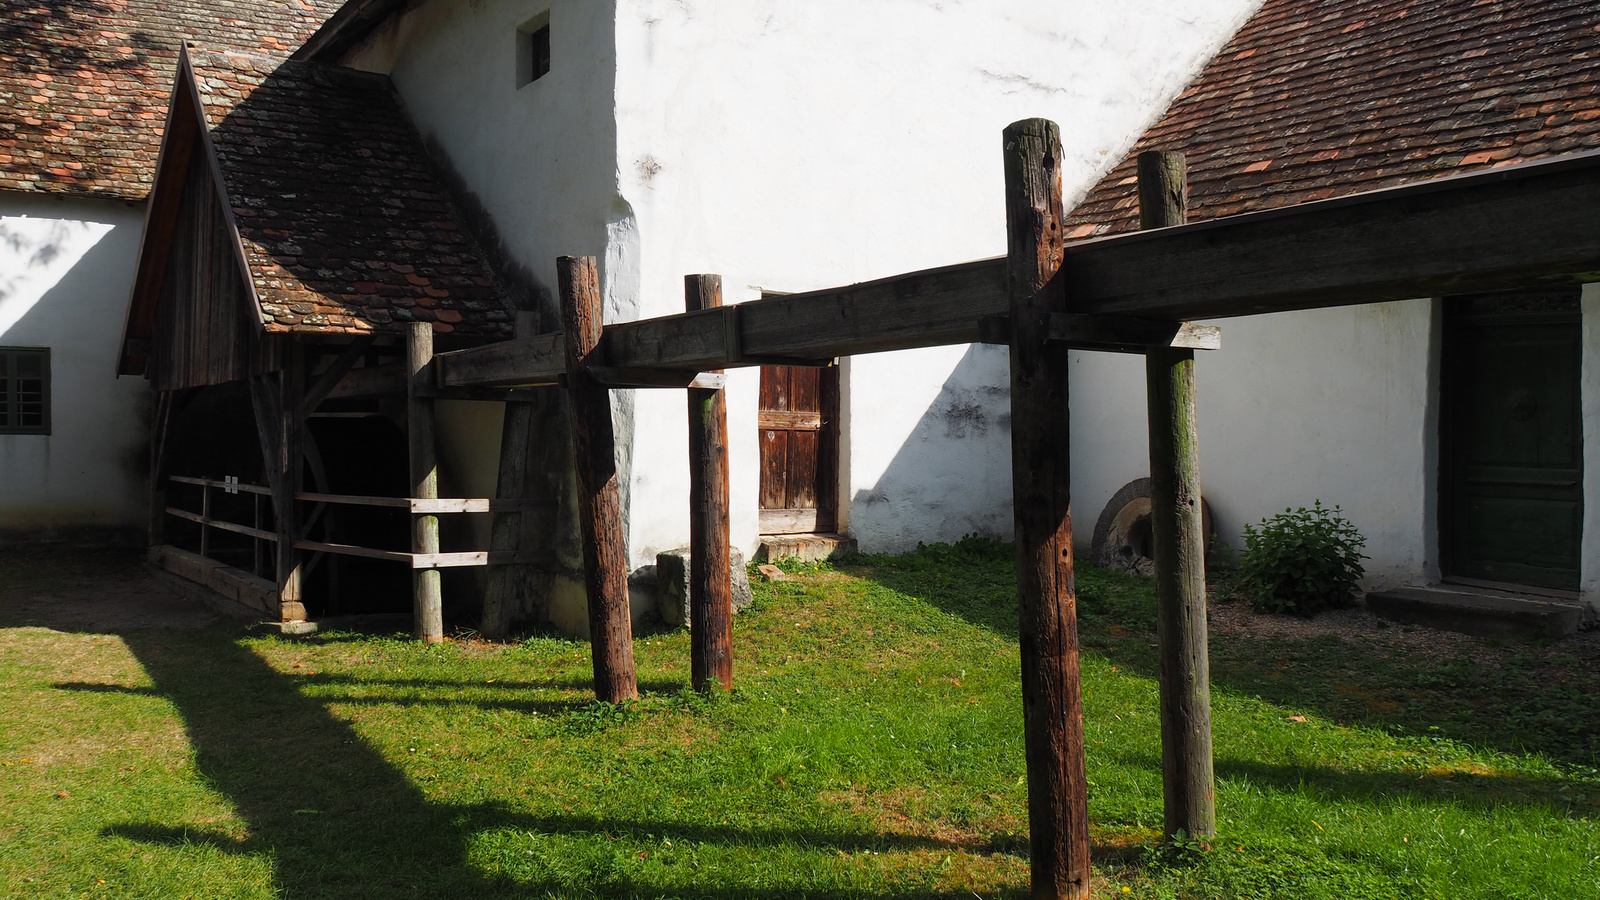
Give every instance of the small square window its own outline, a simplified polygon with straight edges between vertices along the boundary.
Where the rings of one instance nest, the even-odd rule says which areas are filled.
[[[539,79],[550,71],[552,60],[550,14],[546,11],[519,26],[517,30],[517,84],[519,88]]]
[[[48,348],[26,348],[0,347],[0,434],[50,434],[50,361]]]

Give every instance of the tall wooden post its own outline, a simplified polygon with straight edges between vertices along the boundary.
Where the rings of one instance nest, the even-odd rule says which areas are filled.
[[[1067,349],[1061,343],[1047,343],[1047,315],[1066,310],[1066,292],[1060,273],[1064,242],[1060,136],[1057,125],[1041,118],[1012,123],[1004,132],[1008,256],[1007,275],[1012,331],[1010,350],[1012,422],[1013,493],[1020,616],[1020,642],[1031,843],[1032,896],[1036,898],[1084,898],[1090,895],[1090,866],[1083,731],[1071,535]]]
[[[690,530],[690,578],[689,607],[692,684],[695,690],[707,691],[713,679],[727,689],[732,687],[732,656],[731,635],[732,601],[729,538],[729,502],[726,407],[724,390],[691,388],[687,392],[691,507]],[[722,303],[720,275],[690,275],[685,277],[686,311],[720,307]]]
[[[514,400],[504,403],[499,467],[496,497],[508,500],[527,500],[529,494],[528,459],[535,416],[532,402]],[[509,630],[512,608],[521,587],[527,583],[524,564],[511,563],[489,567],[479,632],[491,640],[502,640]],[[492,514],[490,551],[515,551],[521,549],[524,511],[512,510]],[[520,339],[534,337],[535,313],[517,312],[515,337]]]
[[[271,481],[278,539],[276,574],[282,621],[303,620],[306,615],[302,593],[303,566],[294,544],[301,536],[295,497],[301,489],[303,461],[303,430],[305,423],[305,347],[298,340],[286,339],[284,345],[284,366],[279,374],[276,423],[276,477]]]
[[[1151,517],[1158,612],[1158,644],[1165,832],[1207,839],[1216,833],[1204,561],[1205,537],[1203,533],[1193,350],[1150,348],[1146,353],[1149,445],[1152,484]],[[1137,158],[1141,228],[1159,228],[1186,222],[1186,177],[1182,153],[1150,151]]]
[[[407,360],[409,377],[407,383],[407,414],[411,489],[411,497],[419,499],[438,499],[434,406],[431,392],[432,384],[433,330],[430,322],[412,322],[407,333]],[[413,570],[414,629],[417,637],[427,643],[443,642],[441,574],[432,567]],[[413,515],[412,551],[419,554],[437,554],[440,550],[438,519],[436,515]]]
[[[559,257],[557,266],[567,362],[567,384],[572,414],[574,458],[578,487],[578,515],[583,549],[596,699],[613,703],[638,697],[633,655],[626,558],[615,457],[615,445],[608,390],[594,379],[585,367],[594,360],[602,331],[602,307],[596,263],[592,257]]]
[[[148,546],[165,545],[166,495],[164,480],[164,455],[176,393],[172,391],[151,390],[152,410],[150,440],[149,478],[150,502],[148,529]]]

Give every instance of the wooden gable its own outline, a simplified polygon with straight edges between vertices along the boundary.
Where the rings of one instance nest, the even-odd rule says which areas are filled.
[[[192,71],[185,52],[180,63],[141,247],[118,369],[119,374],[143,374],[161,391],[234,382],[279,368],[279,338],[266,333],[215,156],[201,112]]]

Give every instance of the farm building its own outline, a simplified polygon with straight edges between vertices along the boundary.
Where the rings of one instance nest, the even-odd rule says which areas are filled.
[[[997,135],[1008,122],[1034,115],[1064,123],[1062,177],[1081,240],[1132,228],[1129,147],[1188,151],[1193,220],[1312,200],[1594,146],[1596,14],[1586,3],[1442,3],[1195,0],[1117,6],[1025,0],[994,4],[451,0],[367,0],[343,5],[233,4],[293,13],[272,42],[224,19],[185,32],[196,45],[181,62],[170,38],[139,77],[140,164],[116,195],[71,167],[127,157],[120,148],[7,147],[6,182],[3,228],[43,228],[41,204],[85,203],[109,213],[62,218],[82,260],[9,241],[34,273],[0,300],[0,311],[31,308],[0,340],[22,352],[51,348],[50,436],[6,435],[5,523],[17,528],[146,522],[149,423],[167,417],[138,374],[167,391],[157,347],[198,361],[207,351],[162,329],[161,297],[196,299],[169,262],[210,258],[254,357],[226,360],[185,386],[230,406],[234,452],[248,458],[261,429],[247,382],[279,368],[275,347],[299,347],[308,386],[345,360],[346,372],[399,364],[408,322],[430,322],[441,351],[506,338],[519,311],[524,334],[557,331],[556,257],[595,256],[607,324],[682,312],[684,274],[719,273],[729,305],[996,255],[1006,248]],[[1367,536],[1373,585],[1423,584],[1448,576],[1533,586],[1596,602],[1600,528],[1583,454],[1599,452],[1593,382],[1596,296],[1572,290],[1516,300],[1435,298],[1229,321],[1223,350],[1198,361],[1203,480],[1215,530],[1236,545],[1242,524],[1317,498],[1340,505]],[[1007,349],[974,343],[840,358],[834,366],[736,368],[726,374],[732,539],[746,553],[846,535],[871,552],[1012,529]],[[636,572],[687,541],[689,484],[682,397],[670,391],[611,391],[627,568]],[[1125,356],[1073,353],[1073,486],[1084,553],[1098,515],[1119,513],[1127,485],[1148,473],[1141,364]],[[555,551],[515,601],[515,619],[586,629],[565,416],[557,401],[529,398],[527,501],[554,501],[557,515],[523,531],[523,547]],[[315,492],[401,496],[405,386],[390,382],[381,392],[333,398],[308,421],[328,476]],[[441,498],[505,499],[505,403],[442,394],[433,402]],[[1477,338],[1522,311],[1539,384],[1473,376]],[[162,475],[267,484],[262,467],[193,456],[181,429],[160,440]],[[307,212],[330,183],[387,190],[377,172],[400,146],[425,180],[383,209],[378,190]],[[309,574],[306,615],[361,609],[324,563]],[[1467,444],[1493,455],[1516,444],[1537,460],[1485,494],[1483,460],[1455,452]],[[442,553],[476,552],[492,544],[490,516],[446,518]],[[385,452],[395,475],[385,487],[340,481],[340,447],[354,467]],[[187,164],[155,174],[161,120],[172,114],[205,124],[185,137],[169,126],[162,153],[191,146]],[[101,282],[93,312],[65,312],[61,284]],[[1450,412],[1503,401],[1526,433]],[[269,149],[299,128],[320,136],[317,160]],[[460,277],[483,289],[473,308],[427,292]],[[367,220],[410,216],[431,203],[438,213],[397,236]],[[69,360],[66,349],[85,321],[107,330],[95,348]],[[456,575],[446,596],[477,597],[485,579]],[[171,201],[169,220],[143,199],[153,181]],[[335,544],[338,528],[307,505],[323,532],[300,539]],[[54,68],[27,84],[48,108]],[[443,263],[431,228],[460,237]],[[208,219],[190,188],[218,192]],[[267,99],[282,89],[300,110]],[[380,122],[350,112],[384,107]],[[86,474],[50,481],[66,465]],[[73,490],[93,501],[74,513]],[[1490,544],[1518,558],[1484,557]]]

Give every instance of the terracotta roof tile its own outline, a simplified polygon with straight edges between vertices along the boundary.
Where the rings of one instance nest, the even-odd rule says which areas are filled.
[[[1181,150],[1188,155],[1191,221],[1319,199],[1600,146],[1600,3],[1579,0],[1267,0],[1136,145],[1132,153],[1097,184],[1069,218],[1075,234],[1100,234],[1137,229],[1137,210],[1130,185],[1136,154],[1146,149]]]
[[[508,337],[512,321],[504,295],[469,232],[459,226],[455,209],[387,77],[315,63],[280,63],[276,58],[191,48],[190,59],[223,178],[269,331],[397,331],[410,321],[431,321],[436,331]]]
[[[0,189],[142,199],[149,191],[179,49],[184,40],[243,48],[285,59],[341,5],[343,0],[0,0]]]

